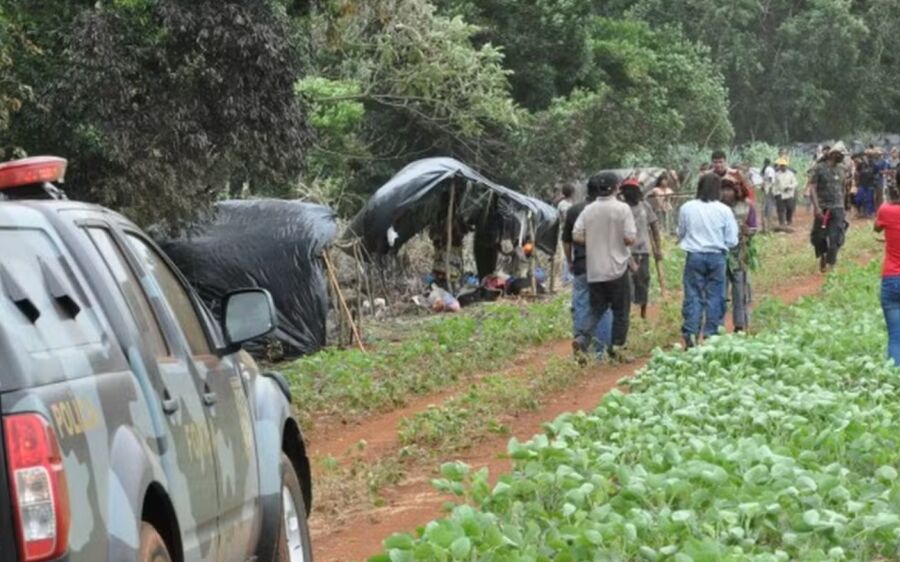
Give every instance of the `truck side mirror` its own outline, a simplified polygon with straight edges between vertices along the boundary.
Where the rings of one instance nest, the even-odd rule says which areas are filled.
[[[237,351],[241,345],[249,341],[260,338],[269,334],[277,328],[277,317],[273,301],[269,292],[263,289],[242,289],[228,294],[223,298],[222,317],[224,335],[227,343],[226,353]]]

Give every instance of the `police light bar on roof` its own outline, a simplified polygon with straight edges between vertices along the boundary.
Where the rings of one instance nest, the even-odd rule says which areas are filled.
[[[41,184],[48,182],[63,182],[67,163],[65,159],[47,156],[40,156],[0,163],[0,190],[28,185]]]

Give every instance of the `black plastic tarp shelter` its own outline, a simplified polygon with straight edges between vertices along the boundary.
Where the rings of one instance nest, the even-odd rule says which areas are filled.
[[[337,228],[333,211],[323,206],[295,201],[275,200],[242,200],[217,203],[209,219],[179,239],[162,241],[160,245],[184,274],[213,312],[218,315],[221,298],[227,293],[240,288],[255,287],[264,288],[271,292],[278,315],[279,326],[272,337],[280,342],[285,356],[291,357],[315,352],[326,344],[326,321],[328,309],[328,286],[322,253],[336,237]],[[263,353],[265,341],[248,347],[253,354]]]
[[[411,238],[435,224],[445,224],[447,220],[451,185],[454,191],[454,218],[462,221],[478,235],[478,230],[491,230],[493,234],[499,229],[516,230],[527,237],[533,227],[535,245],[547,254],[553,254],[556,250],[559,224],[557,209],[541,201],[495,183],[462,162],[445,156],[415,161],[404,168],[378,190],[354,218],[345,234],[346,239],[359,239],[370,255],[386,255],[397,250]]]

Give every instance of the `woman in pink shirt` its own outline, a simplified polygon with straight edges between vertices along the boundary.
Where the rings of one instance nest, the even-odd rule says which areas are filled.
[[[900,365],[900,189],[895,181],[888,192],[888,201],[879,208],[874,227],[875,231],[884,233],[886,242],[885,253],[882,269],[881,301],[888,333],[888,355],[894,361],[895,365]]]

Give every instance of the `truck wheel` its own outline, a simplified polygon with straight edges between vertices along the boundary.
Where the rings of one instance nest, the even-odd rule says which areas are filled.
[[[307,522],[307,513],[299,480],[293,465],[288,457],[282,452],[281,461],[282,487],[282,510],[275,562],[313,562],[311,543]]]
[[[142,522],[140,533],[140,547],[139,560],[142,562],[172,562],[166,544],[155,528],[150,523]]]

